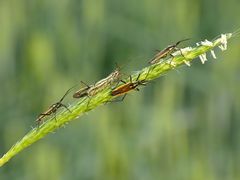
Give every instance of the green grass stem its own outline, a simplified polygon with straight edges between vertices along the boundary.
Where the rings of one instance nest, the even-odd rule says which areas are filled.
[[[94,96],[90,98],[90,99],[86,97],[73,102],[68,108],[72,111],[70,112],[64,109],[57,113],[57,120],[53,117],[51,117],[44,122],[39,128],[36,127],[29,132],[21,139],[17,143],[12,146],[6,154],[4,154],[0,160],[0,167],[7,163],[10,159],[23,150],[37,141],[44,137],[51,132],[53,132],[73,120],[83,115],[87,112],[101,105],[106,104],[106,102],[113,100],[115,97],[111,96],[112,87],[108,87],[103,90]],[[171,57],[167,59],[162,62],[148,66],[139,71],[132,74],[133,80],[136,80],[136,77],[140,74],[139,80],[144,80],[150,81],[160,77],[167,72],[176,68],[183,65],[190,65],[190,62],[194,59],[220,45],[224,47],[226,45],[223,37],[219,37],[212,42],[206,41],[198,46],[190,48],[190,47],[182,49],[184,56],[178,53],[173,59]],[[231,33],[225,34],[226,40],[234,36]],[[127,76],[123,81],[129,82],[129,78]]]

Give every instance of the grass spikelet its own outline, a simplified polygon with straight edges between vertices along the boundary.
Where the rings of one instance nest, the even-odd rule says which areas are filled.
[[[48,119],[41,125],[32,129],[21,139],[14,145],[10,149],[6,154],[4,154],[0,160],[0,167],[6,163],[13,157],[26,148],[39,140],[44,137],[51,132],[55,132],[54,131],[75,119],[76,119],[83,115],[87,112],[114,99],[116,97],[111,96],[112,87],[107,87],[101,91],[94,96],[90,98],[86,97],[80,99],[74,102],[68,107],[71,111],[70,113],[67,109],[63,109],[57,113],[57,120],[53,117]],[[174,53],[174,58],[171,57],[163,61],[146,67],[138,71],[131,75],[134,81],[140,73],[139,80],[143,80],[150,81],[160,77],[167,72],[176,68],[183,65],[191,66],[191,61],[199,57],[203,65],[206,61],[206,54],[209,50],[214,58],[216,58],[215,54],[213,50],[216,46],[225,51],[227,47],[227,40],[234,36],[238,34],[238,31],[233,34],[229,33],[227,34],[223,34],[218,38],[211,42],[207,40],[197,43],[197,47],[188,47],[181,49],[181,53],[178,51]],[[123,80],[129,83],[129,77]]]

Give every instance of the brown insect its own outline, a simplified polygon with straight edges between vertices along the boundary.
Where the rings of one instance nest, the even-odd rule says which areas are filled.
[[[47,116],[52,115],[53,113],[55,114],[55,118],[56,118],[56,114],[57,110],[61,107],[63,107],[69,111],[70,112],[71,112],[70,110],[66,105],[62,104],[62,102],[65,97],[70,91],[73,88],[70,88],[58,102],[53,104],[44,112],[39,115],[36,121],[36,122],[39,126],[43,121],[43,118]]]
[[[121,77],[120,69],[118,66],[110,75],[103,79],[97,82],[93,85],[90,85],[90,86],[85,83],[81,81],[86,87],[82,88],[73,94],[74,99],[75,98],[79,98],[87,96],[90,97],[95,95],[99,92],[101,91],[108,86],[113,84],[114,83],[119,82],[120,77]]]
[[[177,47],[180,43],[186,41],[190,39],[183,39],[172,45],[167,46],[166,48],[158,52],[149,62],[150,64],[154,64],[160,62],[161,60],[169,55],[173,57],[175,57],[171,54],[174,52],[178,50],[179,50],[182,56],[185,56],[182,53],[181,49]]]
[[[146,85],[148,81],[146,79],[142,80],[139,80],[139,78],[141,74],[139,74],[134,82],[133,83],[132,76],[129,76],[130,80],[130,82],[126,83],[126,82],[122,80],[120,81],[124,83],[124,84],[118,87],[111,92],[111,95],[114,96],[119,96],[123,95],[123,99],[122,97],[121,101],[125,98],[127,93],[132,90],[134,90],[139,91],[139,90],[138,86],[141,85],[146,86]],[[148,73],[146,76],[147,77]]]

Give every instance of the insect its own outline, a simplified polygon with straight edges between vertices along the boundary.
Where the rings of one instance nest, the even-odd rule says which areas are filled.
[[[120,81],[124,83],[124,84],[118,87],[111,92],[111,95],[114,96],[119,96],[123,95],[122,99],[121,100],[121,101],[125,98],[127,93],[132,90],[134,90],[139,91],[139,90],[138,86],[141,85],[146,86],[147,82],[146,78],[144,80],[139,80],[139,78],[141,74],[139,74],[134,82],[133,83],[132,76],[129,76],[130,82],[126,83],[126,82],[122,80]],[[148,72],[146,76],[147,78]]]
[[[185,56],[182,53],[181,48],[180,50],[177,46],[182,42],[189,40],[190,39],[184,39],[182,40],[181,40],[172,45],[167,46],[166,48],[158,52],[149,62],[150,64],[154,64],[160,62],[161,60],[169,55],[173,57],[172,53],[178,50],[179,50],[182,56]]]
[[[86,86],[77,91],[73,94],[73,98],[79,98],[83,97],[88,96],[88,93],[89,89],[93,87],[93,85],[90,85],[90,86],[85,83],[82,81],[80,82]]]
[[[90,85],[90,86],[85,83],[81,81],[86,87],[82,88],[74,93],[73,96],[75,98],[79,98],[87,96],[90,97],[95,95],[99,92],[101,91],[108,86],[111,85],[116,82],[119,82],[120,77],[121,77],[120,69],[118,66],[110,75],[105,78],[97,82],[93,85]]]
[[[71,112],[69,108],[66,105],[62,104],[62,102],[63,100],[70,91],[73,88],[68,89],[67,91],[61,99],[57,102],[53,104],[44,112],[40,114],[36,120],[36,122],[39,126],[43,121],[43,118],[47,116],[52,115],[54,113],[55,115],[55,119],[56,117],[56,113],[59,108],[62,107],[66,108],[69,112]]]

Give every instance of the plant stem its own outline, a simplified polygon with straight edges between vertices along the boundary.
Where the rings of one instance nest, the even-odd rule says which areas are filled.
[[[64,109],[57,114],[57,120],[53,117],[49,119],[39,127],[34,128],[29,132],[20,140],[14,145],[10,149],[0,160],[0,167],[4,165],[7,162],[13,157],[24,149],[45,136],[49,133],[54,131],[63,126],[69,122],[81,116],[85,113],[107,102],[109,102],[115,98],[111,95],[112,87],[108,87],[103,90],[94,96],[90,98],[86,97],[74,102],[68,107],[72,111],[70,112]],[[148,66],[137,72],[131,75],[134,81],[139,74],[140,74],[139,80],[143,80],[150,81],[159,77],[167,72],[185,64],[189,65],[192,60],[196,58],[200,55],[204,55],[208,51],[212,50],[215,47],[220,45],[224,46],[223,38],[221,37],[207,45],[203,43],[196,47],[192,48],[188,48],[182,49],[184,56],[181,54],[176,55],[174,58],[170,57],[170,58],[162,62]],[[225,34],[226,39],[232,38],[232,34],[228,33],[230,34]],[[129,82],[128,76],[124,81]]]

